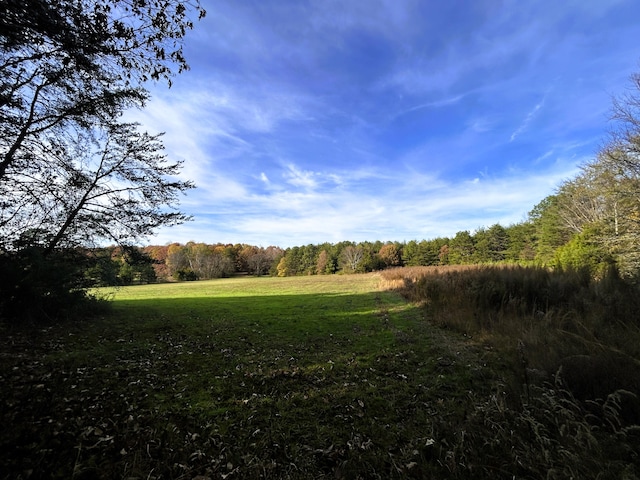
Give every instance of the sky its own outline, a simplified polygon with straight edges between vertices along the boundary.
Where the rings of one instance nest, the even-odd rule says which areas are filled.
[[[198,186],[180,199],[180,209],[194,218],[182,226],[160,229],[147,243],[160,245],[172,242],[240,243],[286,247],[345,241],[409,241],[453,236],[459,231],[520,223],[532,208],[578,171],[579,165],[594,158],[608,137],[612,99],[630,89],[629,76],[640,71],[640,3],[636,0],[267,0],[200,0],[208,13],[185,38],[184,51],[192,70],[175,77],[171,89],[164,84],[149,85],[152,97],[144,110],[132,114],[145,130],[165,133],[163,139],[169,159],[185,161],[181,175]]]

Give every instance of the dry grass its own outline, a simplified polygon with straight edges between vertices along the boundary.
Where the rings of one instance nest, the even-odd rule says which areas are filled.
[[[399,292],[413,303],[421,306],[432,323],[464,334],[494,352],[512,377],[505,377],[491,398],[475,397],[463,432],[451,452],[453,473],[460,476],[460,465],[469,466],[464,475],[487,475],[492,468],[497,477],[530,478],[639,478],[640,412],[640,302],[637,288],[625,282],[612,270],[596,281],[583,271],[554,271],[542,268],[511,266],[465,266],[461,267],[421,267],[390,270],[382,273],[381,287]],[[483,457],[501,459],[485,470],[475,463]]]
[[[399,291],[408,299],[424,308],[432,322],[440,326],[456,330],[498,349],[515,361],[526,361],[528,367],[551,376],[571,358],[578,356],[589,357],[591,364],[600,366],[584,372],[586,376],[593,375],[593,383],[602,383],[602,376],[615,371],[615,379],[608,378],[598,393],[603,397],[610,393],[614,387],[624,388],[640,394],[638,375],[640,352],[640,324],[637,314],[640,304],[637,288],[621,280],[613,270],[599,280],[594,280],[583,271],[554,271],[543,268],[512,266],[466,266],[462,267],[420,267],[390,270],[382,273],[382,288]],[[583,386],[590,384],[590,378],[572,379]],[[575,391],[576,395],[583,396],[589,392]]]

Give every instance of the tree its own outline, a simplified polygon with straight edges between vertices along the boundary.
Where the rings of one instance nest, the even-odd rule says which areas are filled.
[[[291,275],[291,271],[288,264],[288,258],[290,257],[284,256],[279,260],[279,262],[276,269],[277,271],[277,276],[280,277],[284,277],[289,276]]]
[[[169,275],[175,277],[178,271],[190,268],[189,267],[189,261],[187,255],[187,248],[177,243],[170,244],[167,250],[166,262]]]
[[[326,250],[324,248],[318,255],[316,266],[316,274],[323,275],[327,273],[327,267],[329,263],[329,256]]]
[[[506,251],[508,247],[509,238],[505,228],[498,224],[495,224],[488,229],[480,228],[473,234],[474,246],[474,260],[479,263],[494,262],[498,262],[504,260]]]
[[[3,209],[4,219],[1,225],[5,241],[15,241],[27,229],[41,229],[47,233],[45,253],[61,246],[87,245],[104,240],[118,244],[134,243],[159,226],[179,224],[190,218],[179,212],[167,211],[165,207],[176,202],[178,194],[192,187],[191,183],[171,179],[179,170],[180,163],[171,163],[165,157],[159,137],[139,132],[134,124],[111,124],[103,130],[79,132],[49,141],[48,150],[41,155],[49,160],[45,171],[36,163],[12,174],[12,189],[2,197],[12,202]]]
[[[499,224],[493,224],[486,232],[489,249],[489,259],[494,262],[501,261],[505,259],[509,244],[509,237],[506,229]]]
[[[118,285],[118,276],[120,265],[114,257],[114,248],[93,249],[90,253],[94,260],[84,273],[90,283],[99,286],[111,286]]]
[[[120,284],[128,285],[135,283],[150,283],[155,282],[157,278],[153,266],[154,261],[148,253],[137,247],[126,246],[114,249],[114,256],[119,255],[120,267],[118,275]]]
[[[384,269],[384,264],[378,254],[383,245],[381,241],[370,242],[368,241],[358,243],[357,248],[362,249],[362,259],[358,262],[358,272],[367,272]]]
[[[490,245],[487,230],[483,227],[476,230],[473,235],[474,247],[473,259],[474,263],[485,263],[491,261],[490,250]]]
[[[335,246],[328,243],[325,243],[317,247],[321,250],[318,256],[316,264],[316,274],[334,274],[338,269],[338,259],[336,250]]]
[[[170,79],[174,71],[180,72],[188,67],[182,53],[181,39],[193,25],[187,14],[194,9],[201,18],[205,14],[197,0],[185,3],[168,0],[36,0],[27,3],[14,0],[4,0],[0,7],[0,226],[1,248],[7,249],[26,231],[34,228],[43,229],[50,238],[46,248],[48,252],[67,240],[86,240],[95,234],[104,235],[107,229],[80,231],[90,225],[96,226],[95,211],[86,217],[81,210],[87,206],[84,195],[93,196],[99,184],[101,195],[94,205],[101,204],[108,195],[103,191],[110,185],[115,194],[120,191],[111,170],[119,161],[130,165],[129,148],[143,168],[129,168],[114,175],[134,184],[137,194],[149,201],[144,208],[132,212],[126,203],[119,203],[129,215],[153,214],[149,222],[119,223],[120,215],[102,214],[100,218],[113,220],[111,226],[119,224],[114,236],[119,240],[140,238],[159,225],[178,223],[186,217],[161,215],[159,207],[173,204],[176,190],[188,188],[186,183],[157,182],[158,178],[176,173],[179,164],[167,164],[159,153],[162,147],[157,137],[141,134],[131,125],[117,123],[121,114],[126,108],[143,106],[148,96],[142,85],[149,79]],[[114,146],[127,156],[114,154],[104,157]],[[146,181],[148,175],[154,176],[151,182]],[[78,157],[86,149],[90,152]]]
[[[555,253],[554,263],[556,267],[578,270],[585,269],[593,276],[602,276],[607,272],[613,261],[605,246],[597,240],[598,235],[591,234],[587,228],[584,231],[574,236],[567,244],[560,247]]]
[[[361,247],[352,245],[348,245],[343,248],[341,255],[342,265],[343,263],[343,269],[348,273],[352,273],[357,271],[360,263],[363,259],[364,255],[364,251]]]
[[[448,254],[448,260],[450,264],[468,264],[472,263],[475,249],[473,238],[469,232],[470,231],[459,231],[449,243]]]
[[[378,255],[385,267],[393,267],[400,266],[402,261],[401,257],[401,253],[397,246],[393,243],[389,243],[382,246],[379,251]]]
[[[536,240],[535,249],[535,260],[543,264],[552,264],[556,250],[567,243],[571,239],[572,235],[571,231],[567,228],[560,215],[560,204],[558,195],[550,195],[537,204],[529,213],[529,218],[534,227]]]
[[[120,244],[133,243],[153,232],[157,227],[182,223],[190,217],[175,210],[177,195],[191,187],[190,183],[170,179],[179,171],[180,162],[167,162],[159,137],[139,132],[137,126],[122,122],[121,115],[128,109],[143,106],[149,95],[143,86],[149,79],[171,81],[172,75],[189,68],[182,53],[182,39],[193,25],[189,17],[193,11],[200,19],[205,13],[198,1],[150,0],[36,0],[28,2],[1,0],[0,5],[0,254],[4,265],[18,272],[26,272],[32,263],[42,258],[63,257],[63,252],[107,239]],[[64,275],[81,278],[73,269],[58,269],[40,276],[59,285],[72,285],[66,297],[69,302],[82,296],[82,288],[75,282],[68,282]],[[16,286],[30,278],[26,273],[12,280]],[[9,284],[0,295],[11,295],[12,288]],[[41,288],[42,295],[50,295],[48,288]],[[61,304],[66,301],[57,289]]]
[[[615,180],[609,184],[608,195],[613,201],[613,232],[606,239],[611,251],[617,259],[622,273],[640,278],[640,252],[637,247],[640,242],[640,72],[631,76],[631,87],[626,94],[614,99],[612,111],[613,128],[608,142],[601,151],[597,160],[597,166],[604,167],[609,179]]]
[[[272,261],[272,260],[263,249],[259,249],[248,258],[249,273],[251,273],[257,276],[261,276],[269,271]]]
[[[505,260],[513,262],[530,262],[534,260],[535,256],[535,227],[531,221],[524,221],[510,226],[506,229],[508,237],[508,247],[505,253]]]
[[[4,180],[28,161],[39,161],[30,154],[32,147],[46,143],[46,134],[57,133],[72,125],[83,127],[96,121],[114,117],[126,107],[142,104],[148,96],[141,86],[149,79],[169,81],[175,70],[180,72],[188,68],[180,41],[193,25],[187,14],[194,9],[201,19],[205,14],[198,1],[178,2],[171,0],[34,0],[27,2],[16,0],[3,0],[0,7],[0,68],[2,75],[0,89],[2,156],[0,160],[0,182]]]
[[[156,276],[159,281],[165,281],[169,278],[168,266],[166,262],[168,253],[168,246],[157,246],[148,246],[143,249],[150,257],[153,261],[153,266]]]

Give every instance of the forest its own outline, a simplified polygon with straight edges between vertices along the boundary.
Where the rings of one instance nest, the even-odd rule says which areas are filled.
[[[522,222],[506,226],[495,224],[457,232],[454,236],[428,239],[327,243],[303,245],[283,249],[277,246],[262,247],[244,244],[195,243],[140,247],[92,249],[88,254],[98,262],[89,275],[100,285],[192,280],[226,277],[238,273],[257,275],[287,276],[369,272],[402,266],[435,266],[481,264],[511,264],[585,270],[595,279],[613,268],[624,278],[635,284],[640,274],[640,253],[637,246],[640,242],[640,73],[631,78],[632,89],[627,95],[614,100],[612,109],[613,129],[603,148],[589,161],[581,165],[578,175],[561,183],[552,195],[547,196],[534,206]]]

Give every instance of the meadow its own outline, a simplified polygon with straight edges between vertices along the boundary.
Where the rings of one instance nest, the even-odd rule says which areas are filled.
[[[597,410],[587,422],[582,404],[549,378],[535,382],[518,357],[517,339],[491,343],[491,335],[440,323],[432,301],[411,299],[407,287],[422,282],[406,273],[269,278],[240,277],[208,281],[145,285],[97,291],[110,299],[110,310],[100,317],[70,324],[3,330],[0,351],[0,375],[3,397],[0,407],[0,471],[3,478],[125,478],[130,479],[305,478],[570,478],[638,478],[637,430],[622,422],[615,395],[592,404]]]

